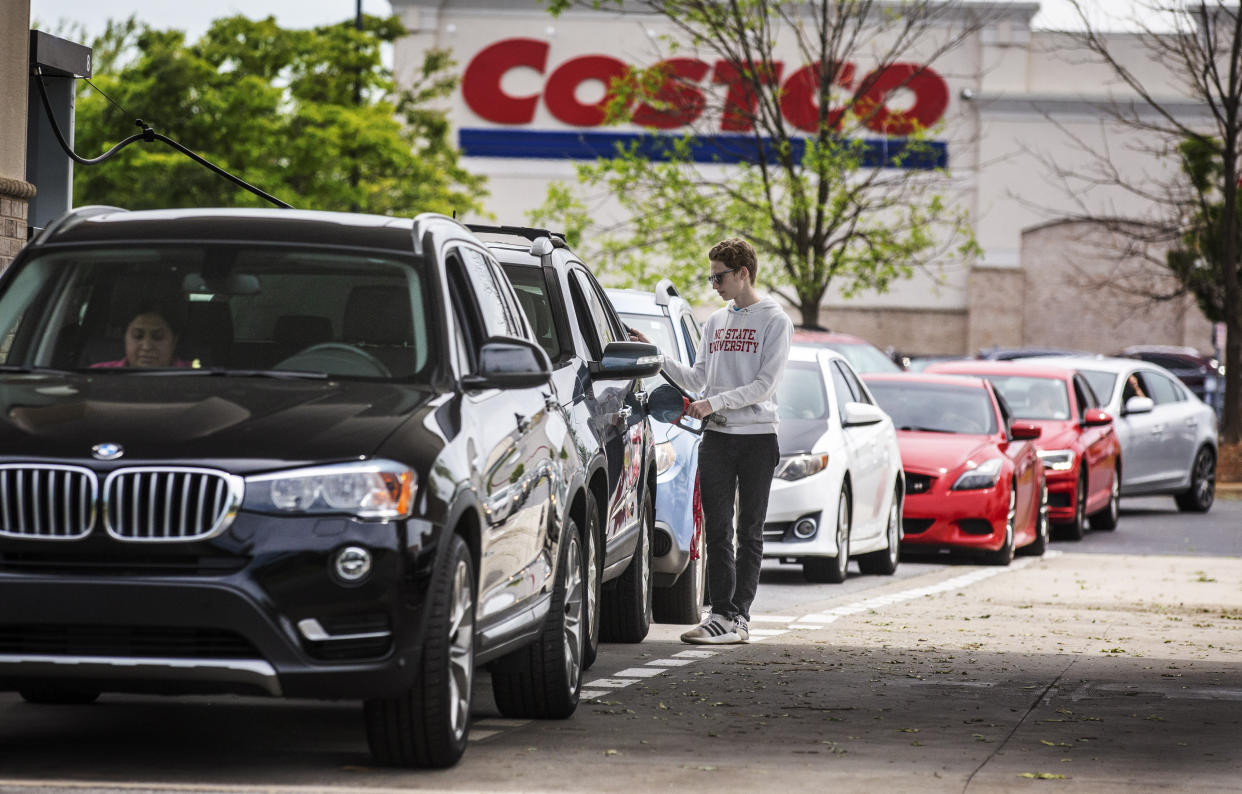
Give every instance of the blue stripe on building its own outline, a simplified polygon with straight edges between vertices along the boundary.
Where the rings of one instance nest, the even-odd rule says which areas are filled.
[[[666,160],[677,137],[640,133],[514,129],[510,128],[461,128],[458,133],[459,147],[466,156],[481,157],[590,160],[614,155],[620,147],[637,144],[638,151],[648,159]],[[863,167],[891,167],[898,161],[903,169],[928,170],[947,167],[947,144],[941,141],[910,142],[902,138],[870,138],[863,140]],[[741,135],[713,135],[692,138],[691,155],[695,162],[730,164],[756,161],[760,154],[753,137]],[[793,139],[795,155],[800,156],[803,143],[801,139]],[[770,162],[775,159],[769,146],[765,151]]]

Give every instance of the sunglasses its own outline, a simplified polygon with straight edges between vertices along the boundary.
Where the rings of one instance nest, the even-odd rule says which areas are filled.
[[[727,274],[735,272],[740,269],[735,267],[712,274],[707,276],[706,279],[709,284],[713,286],[719,286]]]

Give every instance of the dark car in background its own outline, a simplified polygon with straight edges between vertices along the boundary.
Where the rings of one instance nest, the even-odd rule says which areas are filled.
[[[1223,408],[1224,392],[1224,368],[1220,361],[1213,357],[1205,355],[1190,346],[1136,345],[1125,348],[1117,354],[1121,357],[1136,359],[1157,365],[1172,373],[1200,400],[1211,407],[1219,417]]]
[[[447,216],[421,215],[414,219],[288,210],[174,210],[139,212],[85,207],[49,225],[0,278],[0,562],[0,689],[16,690],[31,703],[89,703],[102,692],[215,693],[363,700],[369,748],[380,763],[441,768],[455,763],[466,748],[475,666],[490,662],[497,705],[508,716],[566,717],[577,705],[583,667],[589,474],[551,380],[552,368],[498,263],[476,236]],[[129,366],[130,318],[155,298],[169,318],[178,354],[162,367]],[[651,346],[630,347],[595,365],[593,377],[649,375]]]
[[[572,443],[585,459],[587,579],[586,657],[588,666],[594,660],[599,641],[638,642],[647,636],[652,618],[652,559],[657,481],[655,442],[645,407],[646,393],[642,379],[657,374],[663,361],[656,346],[629,342],[624,326],[593,274],[560,236],[546,230],[519,227],[472,225],[499,261],[533,326],[534,336],[551,360],[553,392],[547,393],[548,407],[565,413]]]
[[[903,368],[890,355],[863,338],[849,334],[798,326],[793,330],[792,343],[797,344],[825,347],[841,354],[849,363],[855,372],[860,374],[894,372],[900,372]]]

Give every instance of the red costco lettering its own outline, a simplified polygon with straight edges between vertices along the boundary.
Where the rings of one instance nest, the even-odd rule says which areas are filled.
[[[622,61],[606,56],[595,55],[578,57],[566,62],[556,69],[547,82],[544,99],[549,112],[560,121],[574,126],[587,127],[598,126],[605,121],[605,106],[612,96],[610,87],[614,79],[625,79],[628,75],[628,66]],[[576,90],[583,82],[598,81],[605,87],[605,96],[598,102],[591,104],[582,104],[576,97]]]
[[[855,111],[867,128],[882,134],[899,136],[930,127],[942,118],[950,98],[946,81],[930,67],[900,62],[870,72],[858,85],[854,85],[855,64],[841,62],[835,68],[830,84],[855,93]],[[737,65],[722,60],[712,64],[693,58],[669,58],[653,67],[662,80],[654,93],[655,103],[639,103],[629,117],[635,125],[658,129],[675,129],[689,125],[700,118],[707,104],[701,86],[706,79],[725,87],[725,108],[720,122],[723,132],[751,131],[758,101]],[[542,75],[546,72],[549,44],[533,39],[505,39],[482,49],[469,63],[462,77],[462,92],[467,105],[479,118],[500,124],[523,125],[533,122],[540,94],[514,97],[500,88],[505,75],[515,68],[529,68]],[[542,98],[550,114],[562,123],[577,127],[596,127],[604,123],[612,81],[629,77],[626,62],[605,55],[584,55],[564,62],[547,77]],[[795,71],[781,86],[780,112],[794,128],[811,134],[819,130],[820,66],[812,63]],[[583,103],[576,97],[580,85],[594,81],[605,86],[605,97],[596,103]],[[891,110],[886,103],[891,94],[902,89],[912,92],[913,104],[905,111]],[[839,126],[844,109],[830,108],[825,122],[834,129]],[[773,86],[781,82],[783,64],[775,62],[766,78]]]
[[[549,46],[546,42],[530,39],[506,39],[491,45],[478,53],[467,67],[462,79],[462,92],[467,105],[478,115],[491,121],[506,124],[525,124],[533,121],[539,95],[535,94],[527,97],[510,97],[501,88],[502,77],[513,68],[528,67],[542,74],[545,69]]]

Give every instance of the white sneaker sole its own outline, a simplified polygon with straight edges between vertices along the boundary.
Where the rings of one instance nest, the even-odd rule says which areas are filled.
[[[718,636],[699,636],[681,635],[682,642],[689,644],[705,645],[724,644],[738,644],[745,641],[735,632],[728,632]]]

